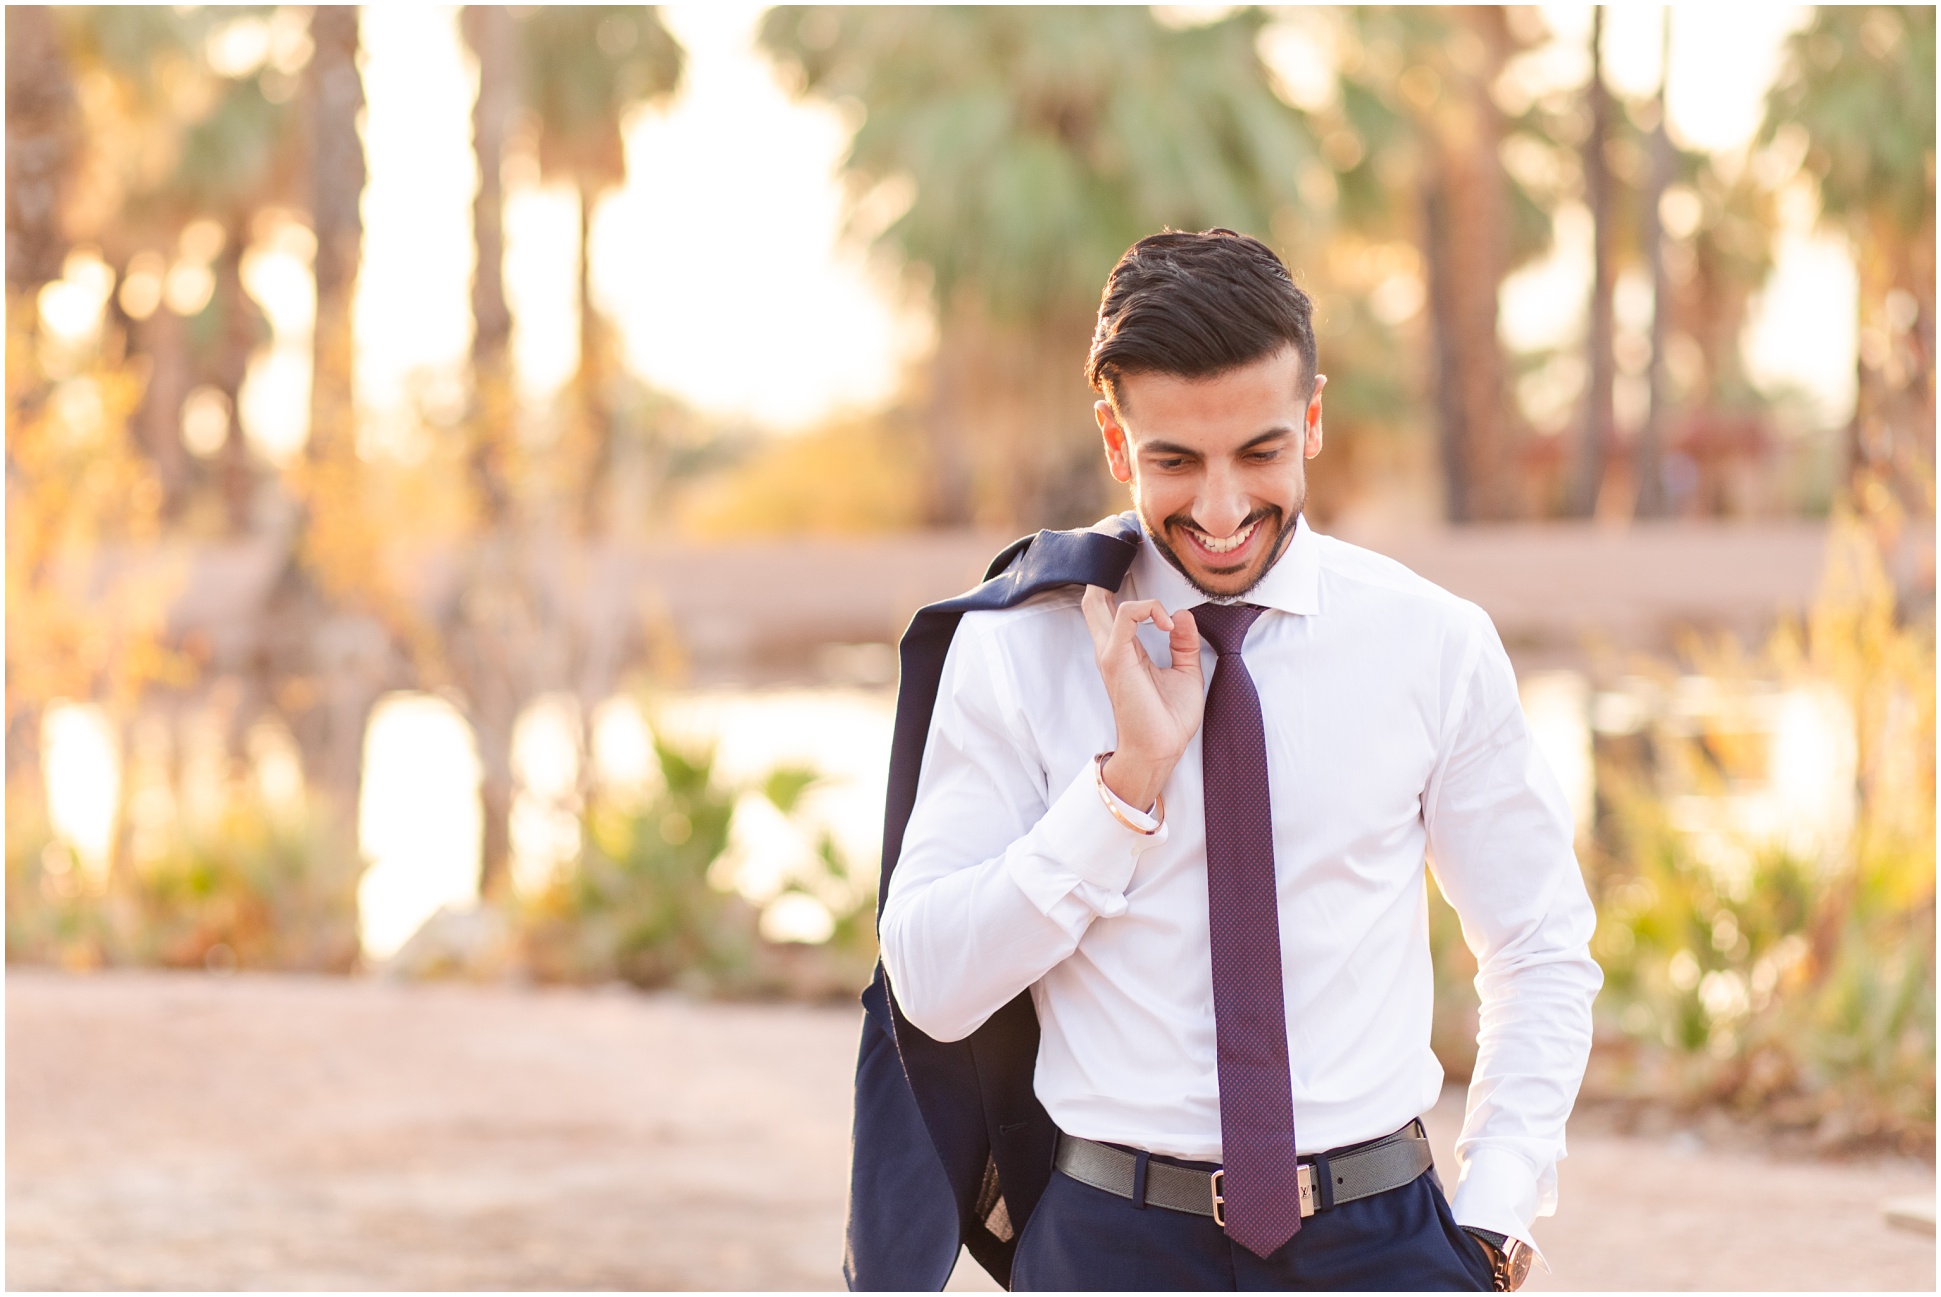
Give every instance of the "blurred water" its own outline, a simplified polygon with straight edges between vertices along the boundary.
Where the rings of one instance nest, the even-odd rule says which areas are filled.
[[[480,765],[469,726],[451,703],[426,694],[401,694],[383,700],[373,714],[366,735],[358,827],[360,849],[369,863],[358,889],[360,941],[368,958],[383,959],[394,953],[440,907],[463,907],[476,902],[483,819],[478,799]]]
[[[120,767],[115,733],[104,711],[93,705],[56,702],[43,716],[41,737],[48,816],[53,833],[71,847],[86,873],[98,878],[105,874],[109,859],[120,780]]]
[[[625,797],[651,797],[659,780],[651,745],[655,734],[684,752],[713,751],[716,782],[725,788],[746,790],[737,805],[727,870],[744,897],[766,908],[763,930],[776,939],[817,940],[827,937],[832,918],[813,897],[779,895],[791,878],[822,872],[815,845],[826,831],[845,861],[867,878],[875,874],[894,700],[889,690],[854,688],[734,689],[661,693],[644,700],[618,695],[595,708],[591,728],[592,784]],[[422,695],[399,695],[379,707],[367,739],[359,840],[370,864],[359,891],[362,940],[367,957],[385,959],[438,908],[476,904],[479,842],[478,767],[470,732],[450,704]],[[516,780],[511,822],[513,883],[524,895],[539,891],[576,857],[580,844],[579,713],[570,696],[549,694],[531,703],[514,726],[513,766]],[[781,766],[806,766],[820,775],[788,816],[751,790]]]
[[[875,876],[894,707],[891,688],[846,687],[726,688],[613,697],[594,709],[590,726],[591,780],[580,779],[581,718],[570,696],[542,696],[519,718],[514,742],[513,882],[523,894],[542,888],[578,855],[581,799],[588,785],[625,797],[651,798],[658,780],[653,735],[687,752],[712,751],[718,783],[740,792],[724,872],[748,900],[764,909],[764,931],[774,938],[813,941],[828,936],[829,910],[787,884],[823,873],[816,846],[825,834],[864,888]],[[1685,677],[1670,685],[1632,678],[1597,693],[1575,672],[1538,672],[1519,681],[1522,700],[1535,742],[1568,800],[1582,840],[1595,806],[1594,737],[1652,731],[1665,764],[1659,778],[1673,818],[1721,873],[1730,873],[1755,843],[1781,844],[1805,856],[1832,856],[1853,824],[1855,747],[1852,715],[1828,689]],[[358,832],[367,867],[359,886],[360,935],[367,956],[385,959],[438,908],[476,904],[481,831],[478,758],[470,729],[455,707],[429,694],[398,694],[381,702],[367,732]],[[50,710],[43,725],[43,760],[52,828],[90,871],[104,871],[111,852],[123,763],[116,729],[98,706],[65,703]],[[156,815],[189,814],[221,772],[193,759],[187,733],[174,797],[141,797],[138,830]],[[1680,784],[1678,743],[1701,744],[1738,762],[1722,789]],[[782,766],[807,766],[821,776],[786,815],[756,791],[769,773]],[[289,794],[295,753],[265,737],[248,745],[257,783]],[[136,793],[152,781],[137,750]]]

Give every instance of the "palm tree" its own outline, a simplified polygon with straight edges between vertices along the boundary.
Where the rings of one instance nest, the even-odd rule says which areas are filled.
[[[1507,365],[1497,334],[1497,300],[1504,278],[1548,245],[1548,214],[1539,198],[1506,173],[1500,158],[1503,141],[1514,129],[1539,138],[1549,135],[1539,113],[1530,111],[1513,121],[1498,103],[1493,86],[1523,42],[1512,30],[1503,6],[1357,7],[1340,13],[1342,103],[1320,126],[1343,175],[1344,229],[1405,239],[1419,248],[1427,295],[1428,401],[1436,427],[1446,517],[1457,523],[1514,517],[1527,507],[1517,461],[1517,422],[1508,396]]]
[[[928,424],[936,522],[1051,526],[1092,519],[1108,497],[1082,372],[1098,291],[1112,264],[1135,239],[1162,227],[1230,226],[1269,239],[1302,229],[1294,210],[1299,169],[1318,156],[1297,113],[1277,97],[1254,47],[1264,19],[1250,11],[1184,29],[1162,24],[1145,8],[860,8],[778,7],[765,19],[760,40],[811,91],[833,99],[854,97],[865,110],[845,163],[855,192],[881,206],[902,191],[909,206],[874,237],[897,258],[928,273],[942,334],[932,369]]]
[[[515,20],[506,6],[467,6],[461,14],[461,30],[479,65],[479,86],[473,112],[473,146],[479,169],[479,188],[472,207],[476,259],[472,289],[474,414],[469,463],[484,523],[492,528],[505,520],[510,504],[504,459],[511,422],[510,334],[512,320],[504,288],[503,162],[520,111]]]
[[[1769,98],[1763,138],[1770,142],[1789,129],[1803,129],[1809,145],[1805,164],[1818,183],[1823,221],[1847,235],[1859,270],[1861,339],[1856,410],[1848,433],[1848,467],[1857,487],[1873,483],[1891,487],[1905,509],[1930,518],[1934,508],[1935,200],[1934,153],[1935,15],[1925,6],[1820,7],[1811,25],[1788,40],[1787,64]]]
[[[1585,194],[1594,230],[1594,266],[1587,341],[1589,377],[1585,412],[1572,482],[1570,512],[1584,518],[1594,512],[1603,484],[1606,461],[1615,445],[1616,431],[1613,399],[1615,378],[1613,295],[1616,276],[1616,219],[1613,178],[1608,162],[1607,144],[1613,133],[1613,101],[1603,77],[1603,34],[1605,5],[1594,6],[1591,42],[1591,74],[1586,94],[1590,120],[1582,151]]]
[[[232,415],[214,476],[231,534],[248,531],[258,475],[234,412],[250,356],[266,335],[265,319],[241,286],[241,264],[255,216],[265,207],[295,200],[297,119],[294,105],[266,90],[265,81],[282,75],[274,69],[212,67],[208,46],[226,24],[263,22],[271,11],[263,6],[177,10],[161,7],[104,6],[61,11],[65,42],[78,66],[113,89],[91,97],[88,143],[98,174],[112,176],[112,201],[91,203],[93,227],[88,232],[117,267],[172,247],[191,222],[213,220],[221,233],[221,248],[213,263],[215,289],[187,321],[164,309],[141,320],[122,319],[131,344],[149,358],[150,377],[139,421],[145,444],[162,477],[171,513],[178,513],[195,480],[179,439],[183,396],[199,381],[222,391]]]
[[[61,202],[78,143],[76,97],[69,65],[48,6],[9,6],[6,12],[6,278],[10,294],[27,294],[60,275],[66,248],[60,226]]]
[[[1646,421],[1639,434],[1634,465],[1636,492],[1634,512],[1639,517],[1661,516],[1666,510],[1662,449],[1670,402],[1667,354],[1673,293],[1667,258],[1661,210],[1676,168],[1676,152],[1669,137],[1667,96],[1670,62],[1671,11],[1667,9],[1661,18],[1660,79],[1653,106],[1654,120],[1650,140],[1650,173],[1642,210],[1642,238],[1644,255],[1651,272],[1654,305],[1651,335],[1651,359],[1648,373],[1649,405]]]
[[[1775,195],[1752,168],[1719,169],[1706,152],[1680,150],[1668,136],[1661,83],[1656,103],[1643,110],[1647,129],[1620,136],[1624,153],[1635,143],[1636,191],[1615,207],[1612,224],[1622,256],[1642,263],[1653,282],[1654,302],[1647,383],[1650,404],[1634,445],[1635,516],[1648,517],[1677,512],[1724,514],[1733,509],[1732,468],[1757,454],[1764,437],[1761,410],[1765,403],[1746,371],[1742,342],[1751,303],[1771,272],[1776,215]],[[1613,113],[1614,126],[1622,131],[1630,115]],[[1674,205],[1681,212],[1673,223],[1664,218]],[[1678,351],[1688,359],[1679,366],[1671,364]]]
[[[315,49],[308,68],[309,134],[309,198],[316,248],[314,268],[317,298],[311,431],[307,449],[313,463],[340,457],[352,435],[352,298],[361,252],[362,227],[360,205],[366,174],[362,143],[357,131],[357,118],[365,100],[356,62],[358,35],[356,10],[345,6],[319,6],[313,13],[310,30]]]
[[[512,730],[521,710],[542,688],[559,685],[583,650],[572,643],[559,589],[534,566],[534,554],[557,547],[536,482],[521,479],[511,459],[512,408],[508,348],[511,320],[503,289],[502,165],[511,140],[523,120],[535,127],[542,177],[570,179],[579,195],[581,235],[578,273],[581,343],[569,436],[563,437],[569,511],[589,533],[600,530],[599,505],[614,430],[606,396],[612,362],[606,329],[592,302],[588,237],[591,215],[602,192],[625,177],[619,125],[628,110],[669,94],[678,83],[682,54],[650,6],[556,6],[523,13],[503,6],[468,6],[461,21],[464,35],[480,66],[479,92],[474,107],[474,144],[481,180],[474,206],[474,400],[469,461],[481,528],[458,589],[441,617],[442,666],[457,684],[480,750],[483,824],[480,887],[489,898],[501,896],[509,880]]]
[[[316,237],[317,315],[310,438],[303,463],[283,485],[300,497],[281,525],[255,542],[284,548],[285,565],[276,591],[259,615],[232,740],[264,706],[280,712],[298,741],[308,782],[327,807],[319,822],[345,835],[353,833],[365,720],[380,687],[397,681],[401,616],[378,584],[372,531],[357,517],[359,496],[351,395],[351,301],[360,253],[364,151],[356,122],[364,100],[357,66],[357,10],[319,5],[309,20],[309,56],[298,83],[287,66],[221,69],[212,62],[211,41],[229,24],[271,20],[269,8],[100,6],[60,12],[65,48],[96,84],[88,140],[97,187],[88,234],[119,267],[143,253],[173,248],[190,223],[213,219],[222,232],[209,302],[187,320],[163,308],[142,321],[125,320],[132,343],[151,362],[141,418],[145,449],[165,478],[182,461],[179,422],[183,394],[193,381],[215,381],[228,396],[232,413],[250,353],[262,337],[262,316],[243,291],[239,266],[257,214],[270,205],[309,207]],[[259,477],[232,416],[218,476],[232,534],[249,527]],[[344,860],[355,860],[355,843],[339,842]]]
[[[37,289],[61,276],[66,247],[60,223],[62,200],[75,163],[79,140],[76,99],[70,68],[49,11],[45,6],[10,6],[6,12],[6,280],[9,352],[7,474],[10,511],[17,517],[20,508],[12,499],[17,478],[15,454],[22,430],[15,424],[28,400],[38,405],[45,395],[16,366],[13,340],[22,317],[33,312]],[[5,721],[5,768],[10,797],[16,780],[21,781],[27,807],[40,805],[40,701],[22,685],[10,648]],[[14,552],[15,528],[9,527],[7,619],[10,631],[16,630],[16,611],[28,598],[16,566],[29,556]],[[10,644],[22,640],[17,632],[9,635]]]
[[[204,326],[204,375],[224,394],[231,414],[219,464],[220,489],[232,536],[250,531],[257,478],[238,414],[240,394],[250,357],[267,336],[267,320],[243,288],[241,268],[255,216],[267,206],[294,198],[299,182],[298,118],[293,104],[271,100],[259,77],[223,78],[215,108],[186,132],[177,173],[168,191],[190,220],[197,213],[215,218],[223,231],[223,246],[216,260],[212,316]]]
[[[361,256],[361,198],[367,173],[357,120],[365,99],[357,66],[358,10],[348,6],[317,6],[308,28],[314,50],[305,72],[302,99],[307,129],[305,186],[315,242],[316,301],[310,432],[297,476],[300,504],[288,562],[264,615],[263,692],[283,714],[299,746],[310,785],[324,800],[323,824],[346,839],[338,848],[352,856],[365,727],[381,690],[403,683],[400,643],[410,640],[410,619],[383,584],[374,530],[362,513],[362,474],[356,448],[353,378],[352,300]]]
[[[519,21],[518,46],[523,106],[537,130],[538,159],[542,178],[568,180],[577,191],[580,229],[578,275],[580,350],[574,385],[578,437],[573,449],[580,488],[577,513],[587,531],[601,531],[603,488],[612,453],[612,412],[609,391],[615,366],[609,330],[592,297],[590,241],[592,215],[602,194],[626,178],[620,127],[629,111],[671,97],[680,83],[683,53],[652,6],[564,6],[534,7]]]

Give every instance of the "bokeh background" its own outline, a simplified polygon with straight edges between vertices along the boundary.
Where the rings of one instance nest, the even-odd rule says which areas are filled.
[[[1796,1152],[1929,1159],[1934,1151],[1934,10],[1916,6],[858,8],[729,6],[13,7],[7,9],[6,948],[14,1017],[75,1040],[80,973],[137,1005],[157,987],[251,986],[264,1012],[328,986],[634,987],[673,994],[703,1028],[777,1002],[843,1005],[868,977],[897,634],[915,607],[965,588],[1006,540],[1123,508],[1102,465],[1081,368],[1102,278],[1130,241],[1160,228],[1235,227],[1270,242],[1313,296],[1330,399],[1309,513],[1318,528],[1393,555],[1491,612],[1517,666],[1527,713],[1574,806],[1606,978],[1585,1105],[1631,1126],[1721,1120]],[[1441,1057],[1458,1082],[1474,1057],[1474,965],[1431,883]],[[539,1269],[534,1283],[645,1282],[644,1273]],[[35,1281],[116,1283],[115,1272],[54,1269]],[[502,1287],[525,1271],[448,1277]]]

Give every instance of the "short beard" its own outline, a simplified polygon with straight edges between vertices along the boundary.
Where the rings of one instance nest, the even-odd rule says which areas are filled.
[[[1190,515],[1179,514],[1167,519],[1163,527],[1156,532],[1150,525],[1145,525],[1146,532],[1156,549],[1193,587],[1210,600],[1229,602],[1242,599],[1258,585],[1281,559],[1298,529],[1298,522],[1305,499],[1296,502],[1292,523],[1277,509],[1264,509],[1249,517],[1242,525],[1272,517],[1277,521],[1271,552],[1251,581],[1241,591],[1229,593],[1212,591],[1196,579],[1163,535],[1165,531],[1175,525],[1192,526]]]

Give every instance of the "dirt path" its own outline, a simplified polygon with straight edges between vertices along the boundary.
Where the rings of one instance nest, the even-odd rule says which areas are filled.
[[[622,992],[530,991],[257,976],[114,974],[80,978],[13,969],[7,979],[7,1285],[16,1288],[827,1288],[837,1286],[856,1012],[845,1009],[700,1005]],[[1933,1172],[1923,1165],[1785,1163],[1707,1150],[1692,1140],[1578,1135],[1562,1172],[1564,1205],[1540,1236],[1555,1270],[1541,1288],[1933,1289],[1934,1242],[1883,1225],[1881,1199],[1933,1192]],[[1459,1116],[1459,1097],[1431,1119],[1445,1151]],[[967,1262],[952,1287],[989,1287]]]

